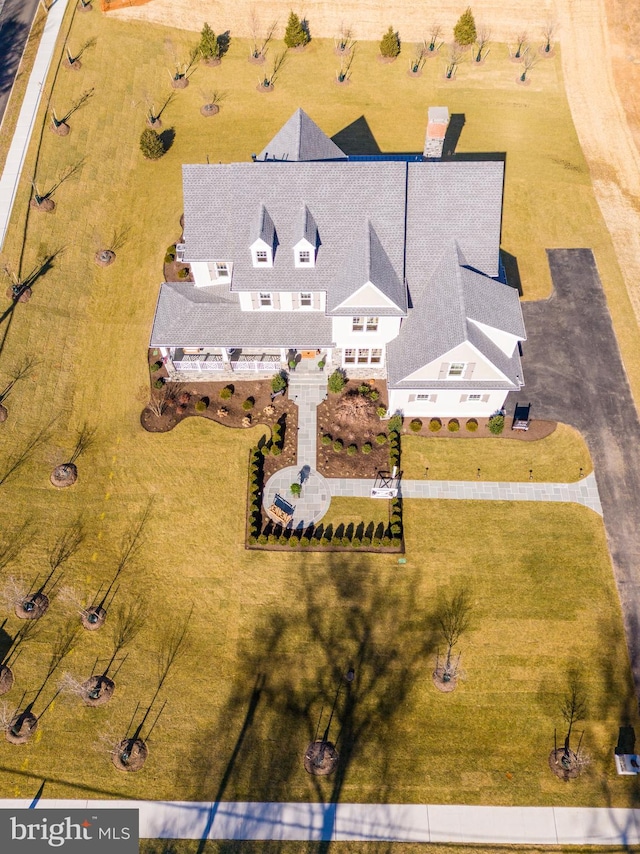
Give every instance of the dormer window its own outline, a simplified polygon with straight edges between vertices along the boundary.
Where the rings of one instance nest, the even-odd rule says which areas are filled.
[[[269,292],[259,292],[259,303],[261,308],[268,308],[272,307],[272,294]]]
[[[273,267],[278,242],[274,224],[269,214],[264,205],[260,205],[259,216],[257,226],[254,232],[255,238],[253,242],[250,246],[252,261],[254,267]]]
[[[255,254],[256,254],[256,262],[259,264],[268,264],[268,254],[266,250],[257,250]]]
[[[298,259],[300,264],[306,264],[304,265],[310,264],[311,260],[311,255],[310,251],[306,250],[301,250],[298,254]]]

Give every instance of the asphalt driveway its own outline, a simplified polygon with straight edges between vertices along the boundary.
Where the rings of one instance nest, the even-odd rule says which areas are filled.
[[[593,459],[616,582],[622,605],[626,633],[637,695],[640,696],[640,526],[640,424],[621,358],[593,254],[589,249],[548,250],[548,259],[555,291],[548,300],[522,304],[528,339],[524,346],[523,362],[525,387],[519,396],[520,402],[532,402],[532,417],[562,421],[576,427],[586,439]],[[512,395],[507,404],[508,416],[512,415],[515,399]]]

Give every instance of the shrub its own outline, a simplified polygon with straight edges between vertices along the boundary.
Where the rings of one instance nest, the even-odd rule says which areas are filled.
[[[252,397],[248,397],[242,404],[242,409],[247,412],[254,408],[255,402],[255,401]]]
[[[475,419],[468,419],[466,422],[466,430],[469,432],[473,432],[477,431],[478,427],[478,421]]]
[[[282,546],[287,545],[288,540],[286,536],[284,534],[280,536],[278,540],[278,544]]]
[[[350,444],[347,448],[347,454],[350,456],[354,456],[357,452],[358,449],[356,444]]]
[[[402,520],[400,515],[393,510],[390,520],[391,525],[392,524],[400,524]]]
[[[320,540],[320,545],[325,547],[331,544],[331,540],[325,536],[322,536]]]
[[[268,543],[271,545],[275,545],[277,542],[277,537],[273,534],[269,534],[268,537]]]
[[[321,359],[317,364],[318,368],[321,370],[325,368],[326,363],[324,359]]]
[[[284,36],[284,41],[287,48],[301,47],[305,45],[310,41],[310,37],[308,31],[304,26],[298,15],[291,11],[289,17]]]
[[[361,540],[362,545],[365,546],[370,546],[371,544],[371,538],[367,537],[368,536],[363,536]]]
[[[290,489],[291,493],[295,496],[300,496],[302,489],[301,484],[297,482],[295,482],[291,484]]]
[[[377,435],[375,440],[378,445],[384,445],[387,441],[388,438],[386,433],[381,433]]]
[[[188,278],[189,276],[189,272],[190,272],[188,267],[183,267],[178,270],[177,275],[178,279],[184,280]]]
[[[453,32],[455,41],[458,45],[465,46],[473,44],[476,40],[477,35],[474,17],[469,6],[460,17],[454,28]]]
[[[382,406],[378,406],[376,410],[378,417],[383,418],[386,414],[386,407]]]
[[[282,373],[278,373],[272,377],[271,382],[271,388],[274,393],[282,390],[287,387],[287,382],[286,378]]]
[[[258,536],[258,543],[261,545],[266,545],[268,541],[267,535],[263,534],[262,534]]]
[[[332,437],[328,434],[324,434],[321,439],[321,443],[322,445],[327,446],[331,444],[332,442]]]
[[[337,369],[329,376],[327,384],[329,392],[336,394],[341,392],[344,388],[346,384],[346,377],[343,371]]]
[[[206,411],[207,407],[204,401],[200,400],[196,402],[194,407],[197,412],[201,413],[205,411]]]
[[[139,145],[144,157],[151,160],[156,160],[163,156],[165,152],[164,145],[160,136],[157,132],[150,128],[146,128],[141,135]]]
[[[357,548],[361,546],[361,539],[358,537],[354,537],[351,542],[351,546],[355,548]]]
[[[460,428],[460,422],[456,419],[450,419],[447,425],[448,432],[458,432]]]
[[[350,545],[350,541],[348,537],[347,538],[346,536],[341,539],[341,544],[343,547],[347,547]]]
[[[171,263],[175,260],[176,256],[176,243],[167,248],[165,256],[165,263]]]
[[[300,540],[300,546],[303,547],[307,547],[311,545],[310,540],[306,537],[302,537]]]
[[[291,358],[288,362],[288,366],[291,371],[295,370],[296,366],[297,363],[295,358]]]
[[[270,454],[270,449],[268,445],[266,444],[262,446],[261,450],[261,454],[265,457]]]
[[[391,543],[391,538],[385,535],[382,539],[382,546],[388,547]]]
[[[372,448],[372,446],[370,442],[366,442],[362,444],[361,450],[363,454],[367,455],[371,452]]]
[[[220,47],[218,43],[218,40],[208,23],[205,23],[201,32],[201,39],[198,47],[201,57],[205,60],[217,59],[220,55]]]
[[[271,448],[271,453],[273,456],[277,456],[281,455],[282,451],[282,450],[279,445],[278,445],[273,444]]]
[[[339,453],[343,448],[343,444],[342,440],[338,439],[336,439],[333,443],[333,448],[334,452]]]
[[[401,48],[399,34],[392,28],[394,27],[390,25],[387,31],[382,38],[380,44],[380,53],[383,57],[390,58],[394,58],[399,55]]]
[[[150,365],[150,372],[156,372],[162,368],[162,363],[161,361],[157,361]]]
[[[191,398],[191,396],[189,392],[184,391],[180,393],[177,399],[179,404],[184,405],[188,404]]]
[[[388,425],[388,431],[393,432],[399,433],[402,429],[403,419],[400,414],[394,414],[389,420]]]
[[[363,396],[368,397],[370,396],[371,392],[371,388],[368,384],[364,383],[358,387],[358,393]]]
[[[232,397],[233,391],[230,386],[226,386],[222,388],[219,394],[220,399],[224,400],[228,400]]]
[[[397,523],[395,523],[390,526],[390,530],[392,534],[397,535],[401,534],[401,525]]]
[[[410,423],[410,430],[415,433],[419,432],[422,428],[422,421],[419,419],[413,419]]]
[[[164,384],[164,382],[162,378],[157,378],[153,383],[154,388],[159,389],[163,388]]]
[[[300,541],[298,537],[293,535],[289,538],[288,543],[289,547],[296,547],[298,546]]]
[[[375,547],[380,547],[381,543],[381,539],[378,537],[374,537],[372,540],[372,545]]]
[[[429,424],[429,431],[435,433],[440,431],[442,427],[442,423],[440,419],[436,418],[431,418]]]
[[[248,542],[250,545],[254,545],[257,543],[257,539],[255,535],[254,536],[253,534],[248,537]]]
[[[488,426],[490,431],[493,435],[497,435],[501,434],[504,428],[504,416],[501,414],[496,414],[491,417],[488,422]]]
[[[399,537],[394,537],[392,541],[392,545],[397,548],[401,547],[402,543],[402,539]]]

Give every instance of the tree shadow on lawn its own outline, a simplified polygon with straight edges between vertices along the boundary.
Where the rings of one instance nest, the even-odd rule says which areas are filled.
[[[323,831],[330,839],[335,809],[346,781],[352,784],[364,773],[367,801],[386,802],[388,793],[387,768],[397,749],[397,718],[418,678],[425,678],[439,638],[435,617],[424,614],[424,604],[416,596],[419,574],[406,569],[402,585],[384,586],[387,571],[373,566],[367,556],[352,557],[348,562],[330,553],[322,566],[301,563],[300,572],[306,598],[302,615],[287,602],[267,615],[265,625],[256,628],[242,648],[231,693],[215,724],[196,737],[182,770],[183,781],[193,800],[283,802],[298,800],[310,784],[319,803],[324,804]],[[334,772],[326,777],[307,775],[302,762],[308,744],[321,738],[331,719],[327,740],[335,744],[340,757]],[[224,732],[237,739],[234,748],[220,744]],[[349,668],[355,669],[355,678],[348,684],[344,677]]]

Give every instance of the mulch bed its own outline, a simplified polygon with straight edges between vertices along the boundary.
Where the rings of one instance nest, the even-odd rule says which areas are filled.
[[[34,620],[38,619],[44,615],[48,609],[49,605],[49,598],[45,594],[40,592],[30,597],[25,597],[25,599],[15,605],[15,613],[17,617],[21,619]],[[24,607],[28,604],[34,607]]]
[[[169,282],[194,282],[194,278],[191,272],[189,265],[178,261],[174,261],[169,263],[165,263],[163,269],[164,281]],[[185,277],[178,276],[179,271],[184,269],[188,270],[189,275]]]
[[[99,266],[103,267],[107,267],[111,265],[116,259],[116,253],[112,250],[107,249],[103,249],[96,252],[94,257],[95,263]]]
[[[78,474],[77,467],[72,463],[67,462],[56,466],[51,475],[50,480],[53,485],[58,488],[63,488],[71,486],[77,481]]]
[[[112,760],[114,765],[118,770],[130,772],[134,772],[140,770],[143,766],[148,755],[148,749],[145,743],[141,738],[134,741],[130,739],[123,739],[117,746],[115,750],[112,754]],[[128,751],[130,755],[126,762],[123,761],[122,756],[125,751]]]
[[[184,89],[188,87],[189,81],[187,77],[183,77],[178,79],[172,78],[171,83],[172,88],[177,89]]]
[[[39,204],[35,198],[34,198],[30,200],[30,207],[31,207],[41,212],[52,212],[55,208],[55,202],[49,198],[43,199]]]
[[[441,418],[442,428],[436,432],[431,432],[429,428],[431,418],[427,417],[416,419],[422,421],[422,426],[420,430],[415,432],[409,427],[414,418],[404,418],[402,434],[407,435],[419,435],[438,438],[457,439],[488,438],[504,438],[522,441],[535,441],[551,435],[557,427],[557,422],[538,420],[532,420],[528,431],[510,429],[511,419],[505,416],[505,427],[502,433],[495,437],[490,431],[488,425],[489,419],[485,418],[468,419],[462,418]],[[474,432],[466,430],[466,424],[469,420],[478,422],[478,429]],[[450,421],[458,421],[460,430],[451,433],[447,426]]]
[[[304,767],[307,772],[315,776],[326,776],[332,773],[338,764],[339,758],[336,748],[331,742],[323,742],[319,740],[311,743],[306,750],[304,757]]]
[[[257,91],[263,93],[270,93],[274,91],[274,85],[264,86],[263,84],[259,84],[256,88]]]
[[[115,687],[114,682],[108,677],[101,675],[93,675],[81,685],[83,690],[82,699],[87,706],[96,707],[106,704],[112,698]],[[92,697],[92,692],[98,695]]]
[[[443,681],[444,671],[444,667],[438,666],[432,675],[433,683],[437,690],[443,693],[448,693],[452,692],[456,689],[458,682],[458,678],[452,675],[449,681]]]
[[[375,412],[378,407],[387,405],[386,387],[381,383],[369,386],[379,392],[379,399],[374,401],[356,393],[363,381],[349,381],[341,394],[328,394],[327,399],[318,406],[318,440],[317,469],[324,477],[339,477],[372,478],[381,470],[389,470],[389,444],[379,445],[375,442],[377,434],[388,433],[386,425]],[[333,441],[340,439],[344,446],[340,452],[334,452],[332,444],[322,445],[322,435],[329,435]],[[367,442],[371,443],[372,449],[369,454],[363,454],[360,447]],[[352,444],[357,445],[358,451],[351,457],[347,452],[347,447]],[[348,400],[354,400],[353,411],[349,412]]]
[[[264,459],[265,478],[281,468],[295,464],[297,449],[297,406],[285,396],[279,396],[271,403],[271,383],[269,379],[251,381],[221,382],[165,383],[165,387],[170,395],[169,403],[163,415],[159,418],[146,407],[141,414],[141,423],[145,430],[156,433],[169,431],[186,418],[196,416],[208,419],[228,427],[243,428],[243,421],[248,415],[251,419],[251,426],[263,424],[269,427],[284,418],[285,422],[282,453],[278,456],[269,455]],[[232,397],[226,401],[220,398],[221,389],[232,385],[234,389]],[[197,412],[194,404],[203,399],[209,403],[205,412]],[[249,398],[253,398],[255,406],[248,412],[242,409],[242,403]],[[152,381],[166,372],[164,368],[152,375]],[[226,415],[218,414],[224,409],[228,410]],[[180,399],[187,401],[181,405]]]
[[[219,113],[220,109],[218,105],[209,103],[203,105],[200,109],[200,114],[206,117],[217,115]]]
[[[59,136],[67,136],[70,131],[70,126],[63,122],[56,126],[53,122],[49,126],[50,130],[55,134]]]
[[[107,614],[105,609],[99,606],[88,609],[85,613],[81,613],[81,621],[83,628],[89,631],[95,631],[102,627],[106,619]]]
[[[24,712],[14,716],[5,732],[7,741],[13,744],[24,744],[29,740],[37,728],[38,724],[37,718],[32,713]],[[17,727],[17,734],[11,730]]]
[[[562,758],[565,752],[563,747],[551,751],[549,758],[549,766],[552,772],[559,778],[565,781],[577,778],[580,774],[582,769],[579,759],[576,753],[570,750],[568,759],[567,768],[562,763]]]
[[[71,63],[68,58],[65,58],[62,63],[62,66],[66,69],[75,70],[73,71],[78,71],[83,67],[81,62],[78,58]]]

